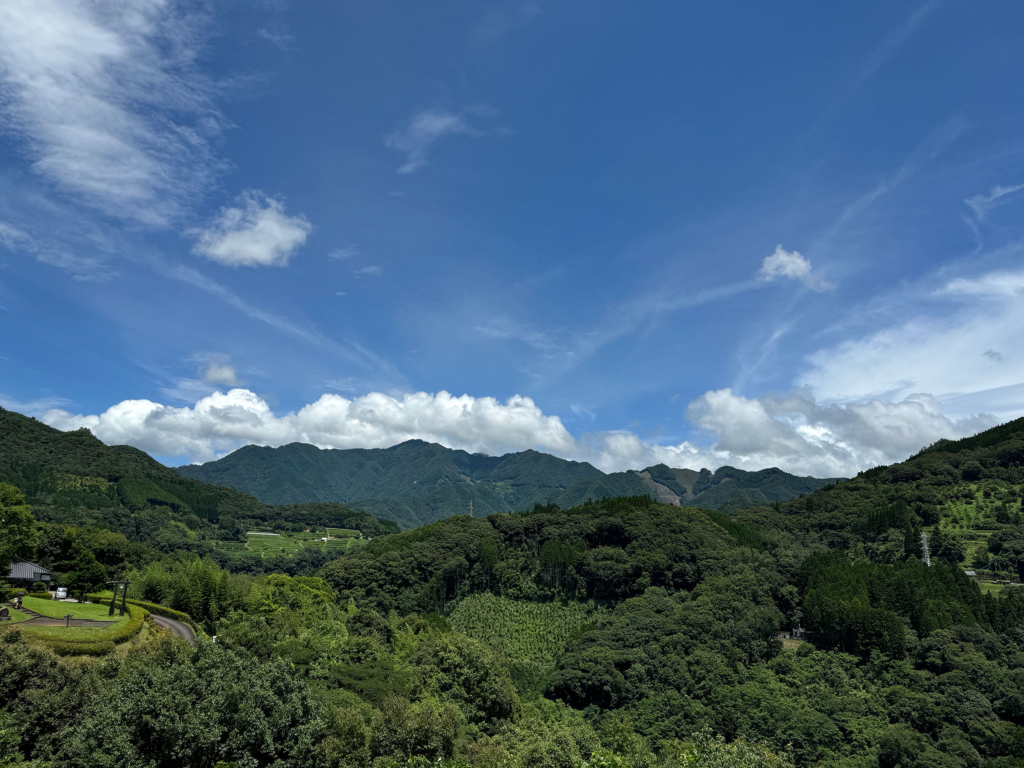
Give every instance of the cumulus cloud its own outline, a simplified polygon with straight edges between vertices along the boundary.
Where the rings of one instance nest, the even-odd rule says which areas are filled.
[[[824,476],[848,475],[859,469],[902,460],[939,439],[963,437],[994,425],[998,421],[991,415],[981,415],[955,420],[948,418],[935,398],[925,394],[913,394],[896,403],[876,399],[852,403],[819,404],[808,389],[799,389],[784,395],[770,395],[756,399],[743,398],[725,389],[707,393],[689,405],[688,417],[698,426],[717,438],[713,450],[716,454],[741,458],[744,467],[777,466],[798,472]]]
[[[193,460],[207,460],[245,444],[280,445],[297,441],[333,448],[384,447],[417,438],[472,451],[497,453],[534,447],[562,454],[572,450],[573,439],[557,416],[545,416],[530,398],[514,396],[502,404],[493,398],[455,397],[446,392],[408,394],[400,398],[374,392],[351,400],[331,393],[295,412],[277,416],[262,398],[243,388],[204,397],[192,407],[173,408],[146,400],[123,401],[99,415],[85,416],[54,409],[43,416],[46,423],[64,430],[86,426],[107,444],[130,444],[157,455],[186,456]]]
[[[443,137],[453,135],[477,135],[477,131],[470,126],[463,118],[450,112],[439,110],[425,110],[415,115],[406,127],[385,137],[385,146],[407,154],[407,161],[397,171],[402,174],[411,174],[426,164],[430,148]]]
[[[197,241],[192,252],[228,266],[285,266],[291,257],[305,242],[313,227],[302,215],[290,216],[285,214],[283,202],[249,189],[238,198],[238,207],[224,207],[207,228],[189,230],[186,234],[193,236]]]
[[[108,215],[149,225],[165,226],[177,215],[183,203],[206,187],[219,165],[210,148],[210,140],[220,132],[226,121],[211,103],[209,83],[192,66],[200,44],[201,18],[180,15],[180,5],[162,0],[144,0],[127,4],[114,0],[6,0],[0,4],[0,104],[4,127],[20,140],[36,172],[79,201]]]
[[[758,279],[765,282],[773,282],[780,278],[798,280],[813,291],[824,291],[831,290],[834,286],[819,276],[813,273],[810,262],[797,251],[788,252],[779,244],[773,253],[765,258],[760,269],[757,274]]]
[[[694,468],[730,465],[751,470],[774,466],[793,472],[821,476],[848,476],[870,466],[900,460],[940,438],[961,437],[992,425],[993,417],[952,420],[944,416],[935,398],[918,394],[897,403],[818,404],[807,390],[747,400],[727,389],[708,392],[690,404],[687,417],[715,440],[709,448],[689,442],[662,446],[623,429],[574,437],[557,416],[545,414],[531,398],[515,396],[502,403],[493,398],[419,392],[395,397],[376,392],[351,399],[328,393],[296,412],[276,416],[266,401],[247,389],[237,388],[203,397],[192,407],[172,407],[145,400],[123,401],[99,415],[76,415],[56,407],[43,416],[44,422],[63,430],[87,427],[108,444],[130,444],[159,456],[183,456],[193,461],[207,461],[248,443],[276,446],[298,441],[326,448],[386,447],[414,438],[490,455],[535,448],[569,459],[587,461],[606,471],[644,468],[657,463]]]

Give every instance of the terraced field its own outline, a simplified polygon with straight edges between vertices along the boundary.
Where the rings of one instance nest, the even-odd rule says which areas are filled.
[[[330,529],[324,531],[278,534],[255,532],[249,532],[246,543],[218,541],[215,547],[233,557],[241,556],[250,552],[259,553],[262,557],[297,555],[302,549],[315,549],[335,553],[340,553],[365,543],[359,531],[348,529]],[[323,537],[328,537],[328,541],[322,541]]]

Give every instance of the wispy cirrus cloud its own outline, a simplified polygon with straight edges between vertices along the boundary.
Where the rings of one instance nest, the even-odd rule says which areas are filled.
[[[878,45],[866,59],[859,73],[856,85],[861,86],[880,70],[887,60],[891,58],[902,45],[910,38],[925,19],[942,5],[945,0],[927,0],[909,17],[905,23],[895,30]]]
[[[1019,184],[1006,187],[995,185],[988,194],[978,194],[964,200],[965,204],[973,211],[978,221],[983,220],[988,212],[993,208],[1007,202],[1004,198],[1024,189],[1024,184]]]
[[[210,144],[228,123],[212,103],[210,83],[194,66],[205,25],[201,11],[183,12],[181,4],[150,0],[126,4],[112,0],[7,0],[0,5],[0,103],[5,131],[16,138],[37,173],[82,204],[115,218],[149,226],[163,227],[174,221],[191,200],[204,191],[221,166]]]
[[[406,162],[397,169],[399,174],[411,174],[423,167],[427,161],[429,152],[433,145],[446,136],[461,135],[475,136],[481,134],[461,116],[448,111],[429,109],[420,112],[413,116],[406,127],[385,137],[385,145],[389,148],[405,153],[407,157]]]
[[[487,12],[477,23],[471,31],[470,41],[478,45],[488,45],[495,42],[514,30],[521,28],[530,24],[541,14],[541,7],[540,2],[513,2],[497,5]]]
[[[104,282],[115,277],[116,273],[105,259],[95,255],[81,255],[72,247],[48,237],[35,237],[20,228],[0,222],[0,245],[10,250],[27,254],[39,262],[62,269],[70,274],[73,280],[84,282]]]

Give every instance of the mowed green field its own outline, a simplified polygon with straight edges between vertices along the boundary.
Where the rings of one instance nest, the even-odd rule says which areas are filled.
[[[56,618],[61,618],[70,613],[75,619],[89,619],[101,621],[126,621],[128,617],[121,617],[115,614],[115,617],[108,617],[109,606],[90,603],[73,603],[61,601],[39,599],[26,596],[23,600],[23,607],[45,616]]]
[[[338,554],[365,543],[360,532],[356,530],[331,528],[327,531],[305,532],[276,535],[256,533],[249,533],[246,543],[217,541],[215,547],[231,556],[240,556],[250,552],[259,553],[262,557],[295,555],[303,549],[311,548]],[[326,542],[321,540],[325,536],[333,537]]]

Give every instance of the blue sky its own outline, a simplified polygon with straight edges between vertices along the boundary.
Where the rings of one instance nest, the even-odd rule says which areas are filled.
[[[963,435],[1024,413],[1024,98],[1024,7],[1014,2],[756,3],[440,3],[136,2],[8,0],[0,11],[0,403],[64,429],[87,426],[108,443],[132,443],[171,463],[208,460],[249,441],[273,445],[300,440],[333,447],[386,446],[414,436],[488,454],[533,447],[609,469],[639,468],[660,461],[676,466],[773,466],[826,477],[901,459],[937,438]]]

